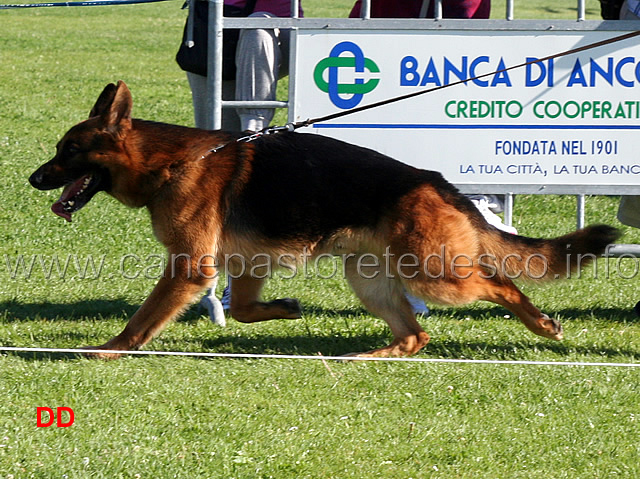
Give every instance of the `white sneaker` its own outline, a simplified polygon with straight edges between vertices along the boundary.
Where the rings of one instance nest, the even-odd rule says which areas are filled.
[[[223,306],[216,296],[214,290],[209,290],[206,296],[201,299],[200,304],[203,307],[207,310],[210,320],[215,324],[221,327],[226,327],[226,320],[224,312]]]
[[[430,314],[430,310],[426,305],[424,301],[412,295],[405,291],[405,295],[411,306],[415,315],[425,315],[425,316]]]
[[[518,230],[512,226],[505,225],[502,221],[501,218],[491,211],[489,202],[484,195],[476,195],[469,198],[483,216],[488,223],[497,228],[508,233],[516,235]]]
[[[494,213],[498,214],[504,212],[504,201],[501,196],[496,195],[492,194],[488,194],[486,195],[469,195],[469,199],[485,199],[487,203],[488,208]]]

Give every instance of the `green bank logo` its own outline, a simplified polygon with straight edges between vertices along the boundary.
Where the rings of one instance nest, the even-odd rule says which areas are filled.
[[[339,69],[347,68],[353,70],[356,74],[368,72],[373,73],[380,73],[379,67],[370,59],[365,57],[361,49],[353,42],[344,41],[338,44],[332,49],[328,57],[318,62],[314,70],[314,82],[320,90],[329,94],[330,101],[337,107],[343,109],[349,109],[358,105],[366,94],[374,90],[379,83],[379,79],[370,79],[366,82],[361,78],[355,78],[354,83],[339,83]],[[339,56],[345,52],[351,54],[346,56]]]

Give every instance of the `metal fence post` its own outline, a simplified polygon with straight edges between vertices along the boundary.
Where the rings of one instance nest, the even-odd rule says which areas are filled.
[[[506,11],[505,16],[506,14],[506,20],[514,20],[514,0],[507,0],[506,7]]]
[[[205,0],[209,2],[208,21],[210,26],[208,36],[207,81],[207,98],[208,106],[207,111],[211,113],[207,119],[206,129],[221,129],[222,105],[222,62],[223,50],[222,45],[223,23],[223,0]]]
[[[577,229],[585,227],[585,194],[580,194],[576,196],[577,205],[576,203],[576,217]]]
[[[360,18],[369,19],[371,18],[371,0],[363,0],[362,2],[360,14]]]
[[[504,224],[508,226],[512,226],[513,222],[513,193],[507,191],[504,198]]]
[[[586,4],[585,0],[577,0],[577,20],[580,21],[585,21],[586,17]]]
[[[434,19],[438,20],[442,20],[443,16],[442,4],[442,0],[435,0],[434,7]]]

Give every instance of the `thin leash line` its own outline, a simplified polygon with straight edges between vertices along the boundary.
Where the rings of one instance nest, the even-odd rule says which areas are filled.
[[[34,353],[80,354],[95,353],[134,355],[188,357],[220,359],[275,359],[298,360],[326,360],[344,362],[383,362],[416,363],[470,364],[501,365],[550,366],[593,367],[620,367],[635,368],[640,367],[640,363],[594,362],[535,361],[519,360],[499,360],[427,358],[363,357],[311,355],[273,354],[223,353],[171,351],[149,351],[131,350],[127,351],[95,349],[90,350],[75,348],[38,348],[0,347],[0,352],[11,353],[19,352]]]

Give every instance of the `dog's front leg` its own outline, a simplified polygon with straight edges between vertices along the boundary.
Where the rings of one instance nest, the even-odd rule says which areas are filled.
[[[191,255],[183,254],[179,255],[170,255],[170,260],[163,275],[149,296],[138,310],[130,319],[123,331],[118,335],[100,347],[89,347],[85,349],[126,351],[139,349],[147,343],[165,327],[168,322],[180,314],[190,303],[198,292],[202,291],[214,278],[216,271],[212,265],[203,265],[199,262],[191,259]],[[122,354],[114,353],[97,353],[87,352],[85,356],[102,359],[117,359]]]

